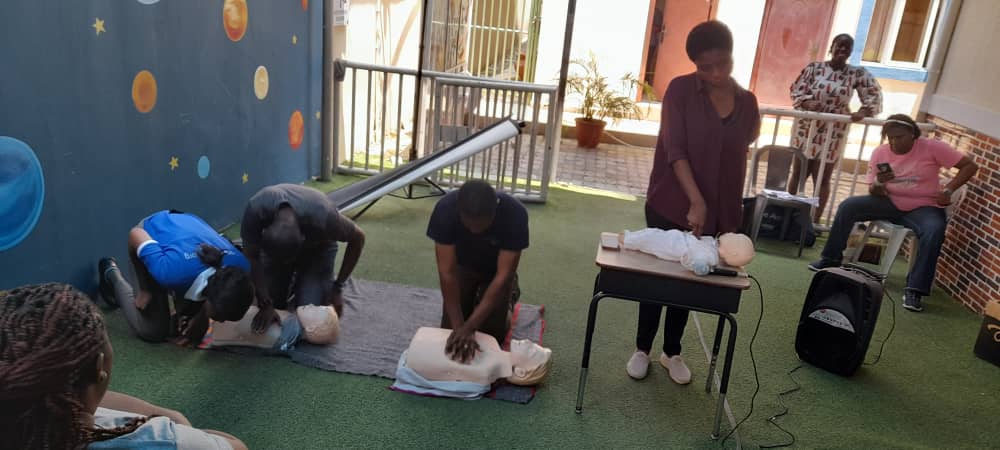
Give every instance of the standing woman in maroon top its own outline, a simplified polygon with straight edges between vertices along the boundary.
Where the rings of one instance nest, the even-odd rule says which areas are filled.
[[[757,101],[754,95],[741,87],[731,78],[733,38],[727,26],[717,21],[708,21],[695,26],[687,36],[686,51],[697,71],[672,79],[664,96],[661,123],[647,195],[645,214],[648,227],[689,231],[698,236],[738,231],[742,216],[742,189],[745,177],[748,147],[758,136],[760,122]],[[684,384],[690,383],[691,373],[681,357],[680,341],[688,318],[688,310],[668,307],[665,316],[663,352],[659,359],[675,383]],[[627,363],[627,372],[632,378],[639,379],[646,377],[652,347],[659,325],[662,306],[640,303],[635,352]]]

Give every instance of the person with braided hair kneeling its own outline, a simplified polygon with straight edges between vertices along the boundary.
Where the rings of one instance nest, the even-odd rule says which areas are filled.
[[[160,342],[176,336],[175,343],[197,345],[207,331],[210,319],[217,321],[237,321],[241,319],[254,299],[253,288],[249,274],[250,265],[238,248],[199,217],[171,210],[163,210],[148,216],[130,231],[128,239],[129,258],[138,282],[138,293],[134,291],[122,275],[113,258],[103,258],[99,263],[100,293],[108,303],[120,305],[132,330],[142,339],[153,342]],[[175,315],[171,316],[168,297],[172,293]]]
[[[87,296],[68,285],[52,283],[22,287],[0,292],[0,432],[4,448],[32,449],[41,448],[64,449],[141,448],[166,447],[182,449],[245,449],[246,445],[237,438],[222,432],[192,428],[184,416],[129,396],[108,391],[113,363],[113,350],[107,334],[103,317]]]

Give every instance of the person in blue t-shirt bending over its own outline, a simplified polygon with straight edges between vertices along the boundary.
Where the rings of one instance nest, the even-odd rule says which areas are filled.
[[[143,220],[129,232],[128,247],[130,261],[138,282],[138,292],[134,292],[119,270],[114,258],[103,258],[99,263],[101,295],[110,303],[119,305],[132,329],[143,340],[158,342],[176,336],[179,344],[198,345],[207,330],[210,319],[218,321],[235,321],[241,319],[254,299],[248,261],[232,243],[196,215],[164,210],[153,214]],[[177,326],[173,325],[168,296],[172,294]]]
[[[467,181],[459,190],[445,195],[436,205],[429,222],[427,236],[434,240],[438,270],[443,300],[442,328],[454,330],[447,341],[445,351],[453,360],[466,363],[473,359],[478,348],[475,339],[476,330],[492,335],[502,346],[510,328],[511,313],[520,295],[516,273],[521,253],[529,244],[528,217],[526,209],[518,200],[505,193],[498,193],[484,180]]]

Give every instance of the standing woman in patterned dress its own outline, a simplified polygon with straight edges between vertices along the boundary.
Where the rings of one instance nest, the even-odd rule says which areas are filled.
[[[831,60],[808,63],[789,89],[794,108],[799,110],[848,115],[856,122],[880,113],[882,109],[882,96],[881,87],[873,76],[864,68],[846,64],[853,50],[854,39],[849,35],[841,34],[834,38],[830,50]],[[791,146],[802,150],[808,160],[804,175],[799,163],[795,161],[788,191],[796,195],[800,176],[811,177],[815,184],[820,177],[821,156],[826,142],[829,123],[822,121],[816,121],[813,137],[809,140],[809,132],[814,120],[801,119],[796,121],[791,141]],[[846,142],[847,123],[839,122],[832,124],[833,129],[826,157],[826,163],[820,184],[819,207],[814,210],[813,220],[817,221],[825,207],[830,193],[830,179]],[[851,113],[850,104],[854,90],[858,93],[862,107]]]

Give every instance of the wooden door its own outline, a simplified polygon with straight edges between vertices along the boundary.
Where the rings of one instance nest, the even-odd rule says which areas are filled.
[[[651,0],[649,20],[647,26],[647,55],[643,70],[647,75],[646,81],[651,83],[658,97],[662,96],[671,80],[678,76],[693,72],[695,67],[686,54],[685,47],[687,35],[694,26],[712,18],[718,0]]]
[[[835,10],[836,0],[767,0],[750,88],[756,95],[761,105],[778,106],[792,106],[788,89],[808,62],[827,59],[828,39]]]

